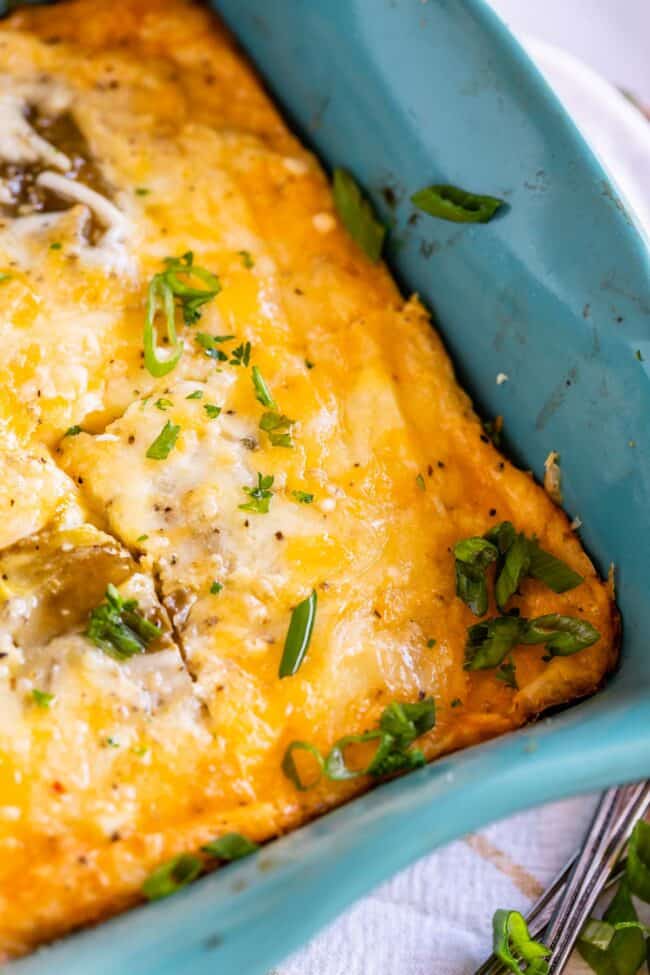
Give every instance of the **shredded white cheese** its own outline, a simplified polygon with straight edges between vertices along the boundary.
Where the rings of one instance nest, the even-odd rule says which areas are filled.
[[[43,160],[46,164],[62,171],[67,171],[72,166],[69,158],[44,139],[34,130],[25,117],[26,105],[22,99],[12,94],[4,93],[0,95],[0,157],[10,163],[33,163]]]

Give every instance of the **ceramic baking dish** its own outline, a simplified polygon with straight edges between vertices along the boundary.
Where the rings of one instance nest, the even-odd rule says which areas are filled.
[[[539,476],[551,448],[561,453],[565,508],[582,519],[584,543],[603,574],[614,561],[624,632],[621,669],[598,695],[519,732],[451,756],[377,789],[242,861],[201,880],[179,894],[80,933],[3,969],[13,975],[114,975],[263,974],[356,898],[407,863],[454,837],[521,808],[577,792],[650,775],[650,602],[647,597],[650,572],[650,265],[647,247],[613,186],[528,58],[482,0],[273,0],[221,0],[216,5],[259,68],[295,128],[329,166],[344,165],[355,173],[393,227],[387,257],[405,292],[417,291],[433,309],[462,381],[484,416],[504,415],[507,451]],[[505,197],[510,209],[489,225],[457,225],[429,219],[410,226],[406,188],[444,181]],[[500,371],[510,376],[506,384],[494,382]]]

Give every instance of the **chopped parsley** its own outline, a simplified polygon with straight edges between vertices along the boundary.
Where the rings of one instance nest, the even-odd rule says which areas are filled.
[[[248,367],[250,362],[251,348],[250,340],[241,344],[232,350],[231,357],[229,361],[230,365]]]
[[[52,250],[57,251],[62,249],[62,244],[59,242],[54,242],[49,245],[49,249]]]
[[[433,638],[431,638],[427,640],[427,648],[432,649],[436,644],[436,640]]]
[[[77,425],[73,425],[68,428],[64,433],[64,437],[70,437],[79,435],[82,431],[81,426]]]
[[[222,411],[222,408],[214,404],[207,403],[202,406],[209,419],[213,419],[218,417]]]
[[[253,487],[243,487],[243,491],[249,496],[249,501],[238,506],[242,510],[262,514],[268,513],[271,499],[274,493],[271,489],[275,478],[271,475],[263,475],[258,472],[257,477],[257,484]]]
[[[149,538],[148,534],[143,534],[137,537],[136,539],[136,543],[144,542]]]
[[[262,415],[259,425],[260,429],[266,432],[272,445],[290,448],[294,446],[291,437],[291,429],[295,421],[283,414],[273,411],[268,411]]]
[[[139,610],[137,599],[124,600],[114,585],[109,583],[106,591],[105,600],[91,612],[85,634],[95,645],[111,656],[119,660],[125,660],[136,654],[145,652],[149,645],[161,635],[161,628],[146,618]]]
[[[222,343],[233,340],[236,337],[232,335],[219,335],[215,336],[202,332],[198,332],[195,337],[197,344],[201,346],[207,356],[221,362],[228,362],[228,355],[218,346]]]
[[[354,178],[344,169],[336,168],[333,175],[333,196],[336,209],[342,222],[350,235],[373,263],[379,260],[383,247],[386,229],[376,218],[370,203],[363,195]]]
[[[167,421],[159,434],[146,451],[146,457],[150,459],[159,460],[166,459],[176,444],[181,429],[180,426]]]
[[[49,709],[51,704],[54,700],[54,694],[34,688],[32,691],[32,698],[37,707],[44,710]]]
[[[174,369],[182,354],[183,344],[176,335],[176,308],[180,309],[185,325],[193,325],[200,318],[202,306],[216,296],[222,290],[218,276],[204,268],[194,265],[192,252],[187,251],[181,258],[165,258],[165,270],[154,275],[149,285],[143,341],[145,366],[152,375],[158,377],[165,375]],[[155,321],[159,311],[163,313],[170,354],[160,358],[158,354]],[[208,287],[201,288],[190,283],[197,279]]]
[[[153,404],[156,408],[162,411],[166,411],[168,409],[173,406],[173,402],[169,399],[164,397],[159,399]]]
[[[314,494],[300,490],[292,490],[292,497],[299,503],[305,504],[309,504],[313,503],[314,499]]]
[[[223,589],[223,584],[215,580],[212,583],[210,587],[210,594],[219,594]]]

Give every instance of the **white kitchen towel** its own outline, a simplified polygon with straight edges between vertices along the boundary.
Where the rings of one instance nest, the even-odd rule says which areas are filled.
[[[578,846],[591,818],[597,796],[575,798],[524,813],[490,826],[427,857],[401,873],[353,907],[303,949],[283,964],[274,975],[470,975],[490,951],[492,914],[497,907],[525,910]],[[526,40],[530,52],[573,116],[577,123],[616,180],[625,198],[632,203],[650,238],[650,125],[615,89],[570,55],[539,42]],[[577,957],[570,964],[571,975],[590,971]]]

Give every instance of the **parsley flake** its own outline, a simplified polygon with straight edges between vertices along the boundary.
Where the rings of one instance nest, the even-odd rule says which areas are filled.
[[[292,490],[292,496],[298,503],[305,504],[309,504],[313,503],[314,499],[314,494],[300,490]]]
[[[223,589],[223,584],[215,580],[212,583],[210,587],[210,594],[219,594]]]
[[[262,415],[259,425],[260,429],[267,433],[272,445],[290,448],[294,447],[291,437],[291,428],[295,421],[283,414],[273,411],[268,411]]]
[[[251,352],[251,345],[250,341],[241,344],[231,351],[232,358],[229,361],[230,365],[247,367],[249,365]]]
[[[263,475],[258,471],[257,478],[257,483],[253,488],[244,486],[243,490],[251,499],[247,502],[238,506],[242,510],[262,514],[268,513],[271,499],[274,493],[271,489],[275,478],[271,475]]]
[[[50,693],[34,688],[32,691],[32,698],[37,707],[44,710],[49,709],[51,704],[54,700],[54,695]]]
[[[157,460],[162,460],[166,459],[176,444],[181,428],[180,426],[167,421],[159,434],[146,451],[146,458]]]

